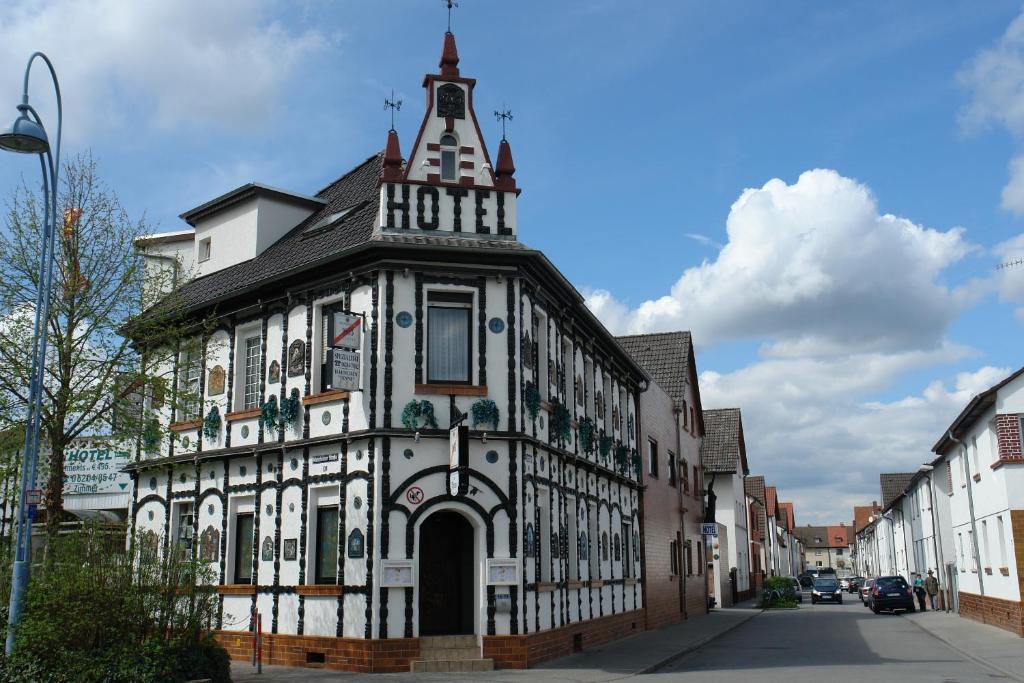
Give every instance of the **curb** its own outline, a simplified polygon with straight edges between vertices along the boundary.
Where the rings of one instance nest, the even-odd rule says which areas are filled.
[[[986,660],[970,653],[953,644],[950,640],[927,628],[915,620],[911,619],[910,621],[922,631],[939,641],[955,652],[979,665],[1013,680],[1024,682],[1024,678],[1015,673],[997,666]]]
[[[655,673],[660,670],[668,666],[730,632],[749,621],[764,611],[763,609],[759,609],[746,617],[717,633],[707,636],[682,650],[673,654],[654,664],[638,671],[633,675],[643,675]]]

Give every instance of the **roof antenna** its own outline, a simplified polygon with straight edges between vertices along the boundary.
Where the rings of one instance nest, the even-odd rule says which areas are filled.
[[[395,131],[394,120],[395,112],[400,110],[402,105],[402,99],[395,99],[394,90],[391,90],[391,99],[385,98],[384,107],[386,109],[390,109],[391,123],[390,131]]]
[[[497,120],[501,121],[502,129],[502,140],[506,141],[506,121],[509,121],[513,119],[512,111],[504,107],[502,110],[495,110],[494,114]]]
[[[459,3],[452,0],[442,0],[446,3],[448,12],[448,21],[447,32],[451,34],[451,27],[452,11],[453,7],[459,7]]]

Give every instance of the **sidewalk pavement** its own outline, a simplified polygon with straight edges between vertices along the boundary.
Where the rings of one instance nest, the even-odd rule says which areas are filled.
[[[910,620],[960,654],[1013,680],[1024,681],[1024,639],[1003,629],[981,623],[962,617],[955,613],[930,610],[926,612],[903,613],[904,618]]]
[[[262,676],[247,662],[232,662],[232,675],[235,683],[265,683],[281,681],[343,681],[347,683],[378,682],[387,680],[444,681],[448,680],[523,683],[541,681],[548,683],[599,683],[618,680],[658,670],[749,620],[761,612],[751,601],[730,608],[713,610],[710,614],[697,616],[685,621],[652,631],[646,631],[543,664],[541,668],[522,670],[498,670],[493,672],[457,674],[446,673],[428,674],[357,674],[330,670],[274,666],[264,666]]]

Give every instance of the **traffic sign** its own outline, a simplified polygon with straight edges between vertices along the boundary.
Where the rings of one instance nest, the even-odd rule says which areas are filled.
[[[334,312],[332,322],[331,342],[330,346],[334,348],[341,348],[354,351],[361,349],[361,329],[363,319],[361,315],[347,312]]]
[[[717,524],[715,523],[702,523],[701,528],[701,532],[703,536],[708,537],[718,537]]]
[[[28,489],[26,492],[26,504],[32,506],[37,506],[41,504],[42,500],[42,493],[41,489]]]

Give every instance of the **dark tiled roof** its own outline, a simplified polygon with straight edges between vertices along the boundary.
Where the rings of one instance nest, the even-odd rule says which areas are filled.
[[[254,258],[195,279],[182,286],[180,290],[181,301],[187,308],[194,308],[218,301],[228,295],[275,279],[289,271],[304,269],[329,260],[351,248],[371,240],[378,209],[378,184],[383,154],[377,153],[320,191],[316,196],[327,203],[274,244]],[[305,235],[304,230],[327,216],[365,201],[365,205],[349,215],[335,227]]]
[[[879,475],[880,477],[880,484],[882,500],[882,508],[887,509],[894,500],[903,494],[905,490],[917,473],[883,473]]]
[[[705,435],[701,447],[701,460],[704,471],[712,473],[739,473],[744,475],[748,472],[743,441],[740,410],[736,408],[703,410]]]
[[[762,503],[766,503],[766,490],[764,477],[760,475],[747,476],[744,483],[745,491],[747,495]]]
[[[677,406],[681,407],[686,397],[686,387],[688,383],[688,370],[690,359],[691,337],[688,331],[632,335],[616,337],[621,347],[641,365],[660,387],[667,393]]]

